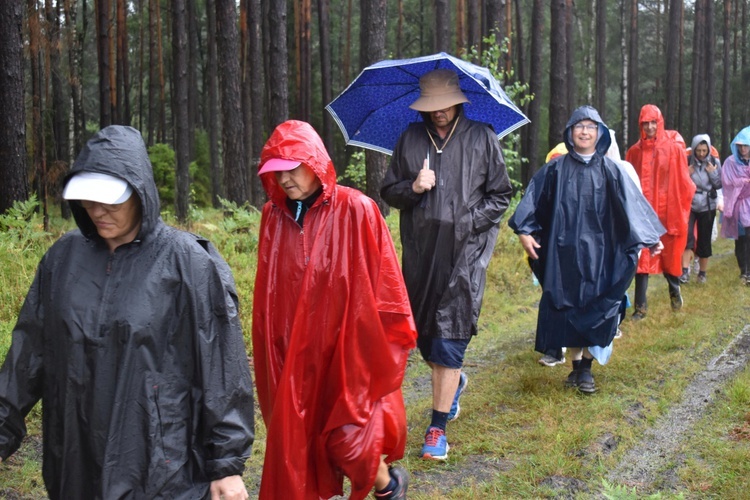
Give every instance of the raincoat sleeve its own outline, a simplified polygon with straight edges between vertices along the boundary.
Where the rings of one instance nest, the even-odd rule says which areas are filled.
[[[497,225],[500,221],[502,216],[508,208],[512,194],[512,189],[498,141],[491,128],[487,127],[487,153],[488,162],[487,179],[485,183],[485,193],[479,204],[472,208],[472,215],[474,231],[478,233],[484,232]]]
[[[508,222],[509,226],[516,234],[533,235],[541,231],[542,226],[537,217],[537,207],[543,194],[543,189],[545,182],[547,169],[545,167],[532,178],[525,192],[514,213]]]
[[[398,141],[391,159],[390,164],[382,184],[380,192],[382,198],[391,206],[400,210],[404,210],[412,208],[420,202],[425,194],[423,193],[414,193],[412,186],[417,175],[410,171],[407,159],[408,142],[407,137],[409,130],[408,128]]]
[[[663,222],[668,234],[687,234],[687,227],[686,223],[689,219],[692,202],[696,189],[696,187],[690,176],[687,163],[687,158],[683,153],[683,149],[674,143],[673,152],[670,162],[670,168],[674,169],[675,175],[670,176],[670,185],[669,189],[676,199],[668,205],[667,222]]]
[[[0,371],[0,458],[5,460],[17,450],[26,434],[25,417],[42,396],[43,362],[43,316],[41,296],[42,282],[42,265],[40,265],[20,312],[19,317],[12,334],[12,344]]]
[[[208,480],[214,480],[243,473],[245,461],[249,458],[254,437],[254,427],[252,382],[238,312],[238,299],[233,279],[228,266],[209,243],[204,240],[203,244],[212,258],[204,276],[201,280],[195,281],[196,285],[206,287],[196,304],[201,314],[197,342],[199,351],[202,400],[200,432],[200,439],[206,458],[204,469]]]

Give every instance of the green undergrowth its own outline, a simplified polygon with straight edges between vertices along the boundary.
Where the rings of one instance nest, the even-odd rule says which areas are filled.
[[[680,451],[682,461],[677,468],[678,488],[663,491],[648,485],[613,484],[605,479],[623,456],[668,409],[680,401],[687,385],[750,321],[750,288],[741,286],[731,240],[716,241],[705,285],[691,283],[683,287],[684,308],[676,314],[670,310],[666,281],[660,276],[650,277],[648,317],[637,323],[629,319],[622,324],[623,338],[616,340],[612,360],[605,366],[594,365],[598,393],[586,397],[562,386],[571,364],[549,368],[537,364],[540,354],[533,351],[537,306],[541,291],[535,284],[516,238],[503,223],[496,252],[489,269],[479,334],[468,347],[465,369],[471,381],[461,401],[461,417],[447,426],[451,452],[446,463],[419,460],[418,456],[431,408],[429,369],[413,352],[404,384],[409,430],[406,454],[401,462],[412,474],[409,499],[546,498],[745,498],[750,485],[750,440],[742,439],[744,426],[750,426],[750,373],[747,369],[725,385]],[[240,298],[245,339],[250,354],[251,307],[260,214],[248,207],[224,206],[222,212],[208,209],[195,214],[190,230],[211,239],[232,267]],[[7,349],[13,324],[42,252],[71,223],[53,219],[53,227],[61,227],[29,248],[0,233],[0,355]],[[42,498],[40,428],[38,407],[29,418],[29,437],[16,455],[0,467],[0,497]],[[265,432],[260,415],[256,412],[256,444],[244,479],[256,495],[265,444]],[[386,219],[399,248],[396,212]]]

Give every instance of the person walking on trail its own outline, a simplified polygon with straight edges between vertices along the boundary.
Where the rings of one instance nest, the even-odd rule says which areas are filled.
[[[742,129],[732,141],[731,146],[732,155],[725,159],[721,171],[724,199],[724,208],[721,232],[722,236],[735,240],[735,255],[739,266],[741,283],[750,287],[750,126]]]
[[[690,279],[690,269],[695,254],[699,261],[699,271],[696,277],[696,283],[705,283],[708,259],[712,254],[712,232],[718,204],[718,190],[722,189],[720,160],[711,154],[711,141],[708,134],[699,134],[692,138],[691,151],[688,160],[689,175],[697,188],[692,201],[687,231],[687,243],[682,259],[682,273],[680,277],[680,283],[688,283]]]
[[[375,487],[376,499],[405,499],[409,480],[404,468],[386,466],[403,456],[407,435],[406,416],[401,386],[410,349],[416,346],[416,330],[397,256],[389,231],[376,203],[357,190],[337,185],[334,166],[319,136],[308,122],[290,120],[277,126],[262,150],[259,174],[269,201],[263,206],[258,249],[258,263],[253,300],[253,351],[259,406],[268,432],[259,499],[320,499],[343,494],[343,476],[351,480],[351,499],[363,499]]]
[[[687,228],[693,196],[696,188],[689,175],[684,147],[677,142],[675,133],[668,134],[664,127],[664,120],[661,112],[657,106],[650,104],[642,106],[639,118],[641,136],[638,142],[629,148],[625,159],[633,165],[641,181],[642,191],[661,221],[667,232],[660,238],[665,249],[658,255],[647,252],[641,253],[635,280],[635,310],[632,317],[635,321],[644,318],[647,313],[647,289],[650,274],[663,274],[668,284],[671,308],[674,312],[680,310],[683,304],[680,286],[679,277],[682,273],[682,255],[686,247],[687,237]]]
[[[23,420],[38,400],[42,399],[44,484],[51,499],[104,499],[203,498],[236,500],[249,498],[241,477],[254,437],[252,382],[238,314],[238,297],[230,269],[207,239],[167,226],[160,217],[159,197],[143,138],[135,128],[110,125],[94,135],[81,152],[65,180],[63,198],[68,200],[78,228],[63,235],[43,256],[14,328],[12,344],[0,372],[0,457],[4,460],[17,450],[27,430]]]
[[[564,384],[587,394],[595,392],[596,386],[591,370],[593,359],[604,365],[609,359],[620,319],[621,304],[635,273],[639,249],[647,247],[658,253],[661,247],[659,237],[665,231],[654,211],[624,169],[605,155],[610,145],[611,136],[596,109],[584,105],[572,113],[563,136],[568,152],[546,164],[534,175],[508,225],[517,235],[542,288],[537,324],[535,348],[539,352],[566,347],[573,367]]]
[[[451,70],[437,69],[425,74],[420,78],[420,95],[410,107],[420,112],[424,121],[412,123],[399,138],[380,191],[382,199],[400,211],[400,228],[403,272],[418,331],[418,345],[421,355],[431,368],[433,401],[432,415],[420,456],[427,459],[446,460],[449,448],[445,432],[448,421],[457,418],[460,412],[460,397],[469,380],[462,369],[466,349],[477,328],[486,279],[486,272],[497,238],[500,220],[509,205],[512,190],[497,137],[490,126],[467,119],[463,112],[463,103],[469,102],[459,87],[457,74]]]

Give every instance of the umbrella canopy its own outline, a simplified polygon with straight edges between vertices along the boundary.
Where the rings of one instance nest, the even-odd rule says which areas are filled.
[[[385,60],[365,68],[355,80],[336,98],[326,108],[331,114],[344,134],[347,145],[355,145],[391,155],[400,135],[410,123],[423,120],[420,113],[408,107],[420,96],[419,80],[422,75],[436,69],[451,69],[459,75],[459,86],[470,102],[464,104],[464,113],[470,119],[492,125],[499,139],[530,121],[510,99],[489,70],[443,53],[433,55],[403,60]]]

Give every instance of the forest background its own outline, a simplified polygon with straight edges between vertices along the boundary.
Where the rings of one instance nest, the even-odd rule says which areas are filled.
[[[569,113],[580,104],[593,104],[616,134],[623,150],[638,140],[638,114],[643,103],[656,103],[664,112],[667,128],[678,130],[688,143],[695,133],[709,133],[724,158],[729,154],[729,142],[740,128],[750,123],[750,85],[748,0],[549,0],[168,0],[17,0],[0,2],[0,213],[35,193],[47,220],[47,200],[58,203],[62,177],[88,137],[99,128],[116,123],[138,127],[148,144],[165,209],[189,224],[191,206],[219,205],[222,197],[234,203],[260,206],[266,200],[256,174],[260,148],[275,126],[290,117],[311,122],[320,133],[342,175],[356,149],[344,146],[342,136],[324,108],[365,66],[386,58],[408,58],[443,51],[489,65],[532,121],[503,142],[516,186],[525,185],[550,148],[559,142]],[[384,154],[360,151],[361,178],[354,182],[388,211],[377,192],[388,162]]]

